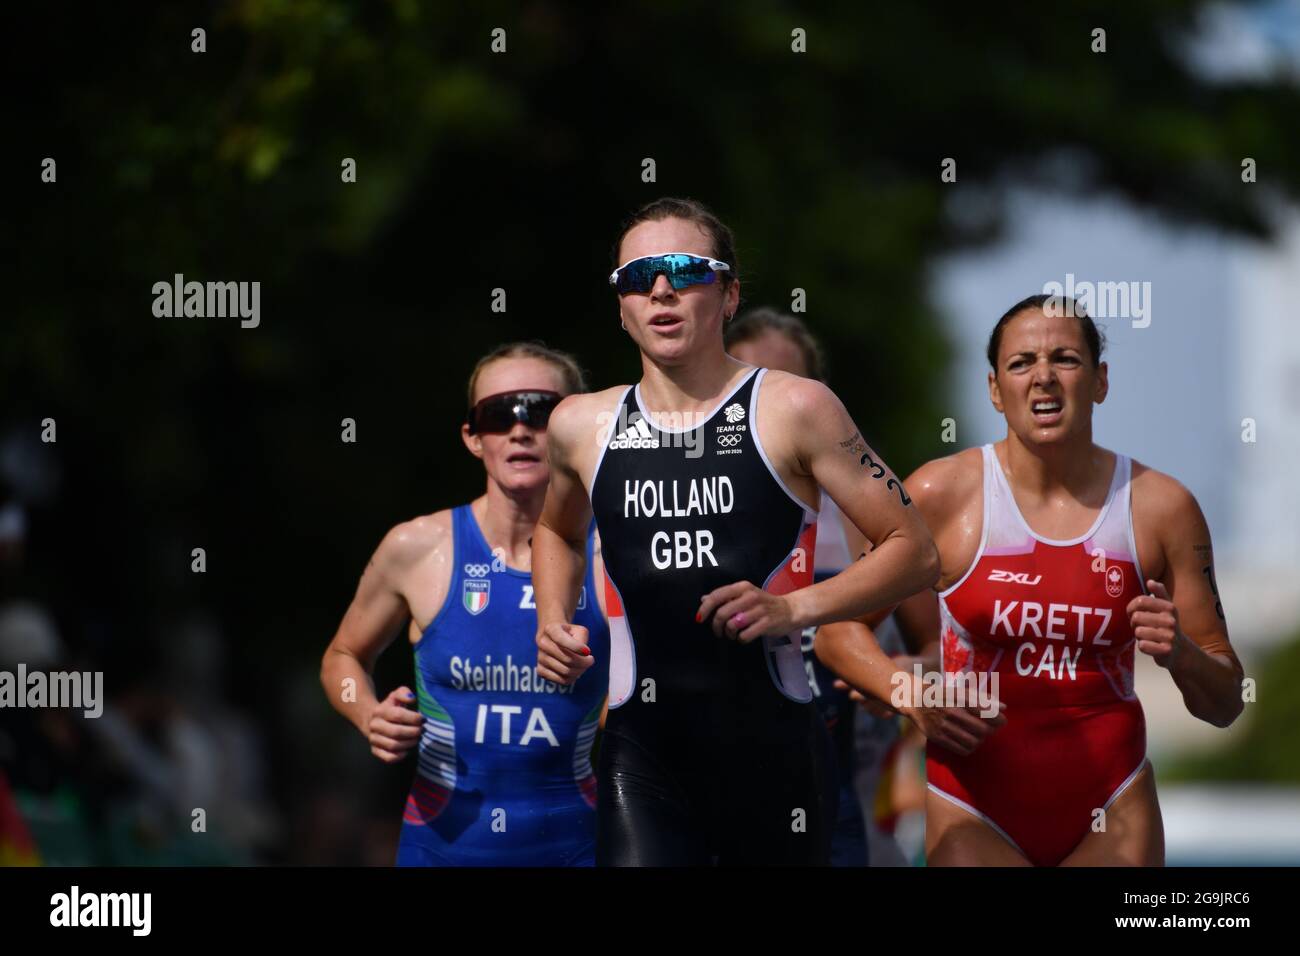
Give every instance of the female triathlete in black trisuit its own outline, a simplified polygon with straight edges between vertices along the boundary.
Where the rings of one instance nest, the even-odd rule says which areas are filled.
[[[886,606],[933,582],[936,570],[933,542],[899,482],[867,446],[840,401],[822,383],[741,363],[724,353],[722,327],[740,302],[735,253],[729,230],[697,202],[663,199],[640,210],[625,226],[616,245],[614,275],[624,327],[642,352],[641,384],[565,399],[550,420],[551,485],[533,543],[540,671],[550,679],[571,683],[592,665],[583,628],[571,624],[584,563],[583,536],[593,509],[600,529],[611,598],[610,707],[598,774],[597,864],[826,863],[835,797],[824,773],[827,739],[812,703],[798,644],[801,628]],[[876,547],[841,574],[812,586],[814,529],[820,485]]]

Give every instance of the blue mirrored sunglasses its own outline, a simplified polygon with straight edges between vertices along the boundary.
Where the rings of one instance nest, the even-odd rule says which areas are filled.
[[[669,253],[638,258],[625,263],[611,273],[609,281],[619,295],[650,292],[658,275],[664,274],[676,291],[689,286],[714,283],[719,272],[730,272],[732,268],[728,264],[712,258],[683,253]]]

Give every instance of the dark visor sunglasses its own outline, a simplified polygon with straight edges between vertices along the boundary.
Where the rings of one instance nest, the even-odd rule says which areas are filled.
[[[551,412],[564,396],[552,391],[518,391],[490,395],[477,402],[468,412],[466,421],[471,434],[500,434],[510,432],[517,422],[536,430],[546,429]]]
[[[657,276],[663,273],[676,291],[692,285],[715,283],[718,272],[731,272],[731,266],[713,258],[684,253],[669,253],[634,259],[617,268],[609,277],[609,281],[620,295],[631,293],[649,293],[653,287]]]

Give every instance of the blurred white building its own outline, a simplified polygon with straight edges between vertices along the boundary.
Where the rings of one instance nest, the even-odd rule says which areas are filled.
[[[1231,314],[1234,376],[1227,396],[1236,416],[1256,422],[1256,442],[1239,444],[1232,464],[1229,523],[1230,535],[1222,552],[1221,590],[1241,641],[1267,641],[1300,630],[1300,216],[1292,217],[1277,246],[1237,249],[1229,262],[1233,309]]]

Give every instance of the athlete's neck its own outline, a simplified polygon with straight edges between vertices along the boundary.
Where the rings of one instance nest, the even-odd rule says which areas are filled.
[[[1036,497],[1046,497],[1063,492],[1077,500],[1088,496],[1103,476],[1109,477],[1110,452],[1092,443],[1091,428],[1061,442],[1034,444],[1024,442],[1010,429],[1003,444],[1005,471],[1016,489]]]
[[[471,503],[473,513],[491,550],[500,554],[507,566],[521,570],[529,570],[531,566],[531,539],[544,503],[546,487],[524,494],[511,494],[489,477],[485,494]]]
[[[640,385],[640,394],[648,412],[655,413],[661,412],[702,413],[710,411],[734,386],[736,381],[749,366],[729,356],[719,340],[717,347],[684,364],[668,366],[658,364],[642,352],[643,375]]]

